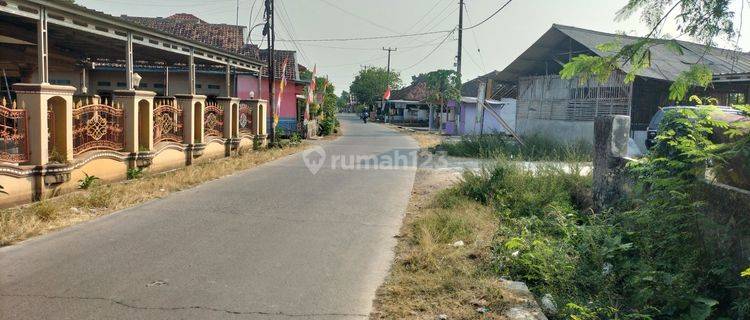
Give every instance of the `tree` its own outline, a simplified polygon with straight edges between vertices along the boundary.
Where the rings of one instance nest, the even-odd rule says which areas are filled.
[[[617,19],[627,18],[641,11],[641,20],[650,27],[650,32],[641,39],[632,43],[624,45],[618,42],[600,44],[599,49],[610,54],[603,56],[579,55],[568,62],[560,73],[564,79],[578,78],[583,83],[592,78],[604,83],[618,66],[630,64],[631,68],[624,80],[628,83],[632,83],[637,73],[643,69],[650,67],[651,47],[662,46],[682,55],[682,49],[675,37],[664,35],[660,32],[666,21],[673,16],[679,33],[692,37],[707,46],[715,45],[715,40],[723,35],[730,40],[736,37],[736,33],[733,22],[734,12],[729,10],[730,0],[629,0],[625,6],[617,12]],[[713,77],[711,69],[707,66],[708,62],[702,59],[677,76],[670,88],[670,100],[681,101],[685,99],[690,88],[698,86],[705,87],[709,85]]]
[[[438,70],[416,77],[419,78],[421,77],[425,80],[428,92],[427,101],[429,104],[439,106],[442,114],[448,101],[460,101],[460,80],[457,72],[453,70]]]
[[[345,91],[343,91],[341,95],[338,99],[336,104],[340,111],[340,109],[342,109],[346,108],[350,102],[350,96],[349,92]]]
[[[386,90],[387,86],[389,86],[393,89],[400,87],[401,81],[399,74],[391,70],[390,75],[387,70],[383,68],[366,68],[368,69],[361,70],[353,82],[350,87],[350,92],[359,102],[372,107],[376,105],[381,99]]]

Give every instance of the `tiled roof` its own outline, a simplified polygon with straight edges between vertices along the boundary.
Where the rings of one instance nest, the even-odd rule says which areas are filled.
[[[422,102],[426,101],[427,97],[427,85],[425,81],[419,81],[419,80],[408,86],[398,90],[393,91],[391,95],[390,100],[401,100],[418,101]]]
[[[299,80],[299,69],[297,68],[296,53],[295,51],[281,50],[275,50],[275,63],[274,67],[275,71],[274,75],[276,79],[280,79],[282,75],[283,62],[286,58],[288,64],[286,70],[286,78],[292,80]],[[249,44],[244,46],[241,52],[242,54],[257,58],[267,63],[268,59],[268,49],[260,49],[255,45]],[[264,67],[262,72],[264,76],[268,77],[267,67]]]
[[[178,36],[190,39],[224,50],[232,52],[239,52],[244,43],[244,26],[237,26],[225,24],[210,24],[190,14],[181,13],[165,18],[120,16],[122,18],[131,22]]]
[[[140,17],[122,16],[123,19],[151,28],[204,43],[224,50],[241,54],[268,63],[268,50],[260,50],[257,45],[245,44],[243,35],[244,27],[224,24],[214,24],[208,23],[191,14],[179,13],[166,18]],[[275,50],[275,78],[280,79],[283,67],[282,62],[287,58],[288,64],[286,71],[287,80],[299,80],[299,71],[298,71],[295,51]],[[262,67],[263,76],[268,76],[267,67]]]

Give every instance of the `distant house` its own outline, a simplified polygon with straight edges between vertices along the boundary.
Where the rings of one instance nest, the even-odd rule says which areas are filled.
[[[411,85],[398,90],[394,90],[391,95],[391,99],[385,101],[383,108],[378,112],[384,114],[387,118],[389,122],[411,124],[421,126],[428,126],[430,117],[430,106],[426,103],[427,93],[426,82],[418,81]]]
[[[593,140],[593,118],[600,115],[630,115],[632,120],[631,134],[639,143],[644,140],[646,127],[651,117],[659,108],[669,104],[668,97],[669,87],[679,74],[699,62],[707,64],[715,74],[714,83],[709,90],[694,89],[693,94],[716,97],[723,104],[746,102],[750,93],[750,54],[717,48],[709,48],[692,42],[678,41],[684,54],[679,54],[661,45],[652,47],[651,66],[637,72],[635,81],[631,84],[624,84],[625,74],[632,68],[628,64],[620,65],[605,84],[592,81],[582,84],[577,80],[562,80],[559,75],[562,66],[573,57],[584,54],[604,56],[608,54],[597,49],[600,44],[618,41],[624,44],[636,42],[638,38],[558,25],[553,25],[544,35],[502,71],[490,73],[486,77],[503,86],[509,97],[517,97],[516,123],[518,132],[525,135],[537,133],[551,135],[562,140]]]

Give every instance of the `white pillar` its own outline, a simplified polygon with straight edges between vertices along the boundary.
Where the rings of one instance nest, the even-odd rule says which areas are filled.
[[[188,66],[189,68],[189,94],[194,95],[196,94],[196,77],[195,70],[196,72],[194,61],[194,49],[192,48],[190,49],[189,62]]]
[[[45,84],[49,83],[49,73],[48,50],[48,34],[47,11],[45,7],[40,7],[39,14],[39,20],[37,24],[38,29],[37,42],[38,68],[38,73],[39,83]]]
[[[133,38],[132,33],[129,32],[127,35],[126,54],[126,80],[127,90],[134,90],[133,75]]]

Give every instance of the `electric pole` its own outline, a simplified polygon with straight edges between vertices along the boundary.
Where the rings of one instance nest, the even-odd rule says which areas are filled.
[[[387,48],[383,47],[382,51],[383,50],[388,52],[387,67],[387,71],[389,76],[390,74],[391,54],[391,52],[396,51],[397,51],[397,48]]]
[[[274,89],[275,75],[275,41],[274,18],[274,0],[266,0],[266,26],[264,32],[266,33],[268,45],[268,66],[269,92],[268,107],[270,111],[271,123],[272,123],[270,135],[270,139],[272,143],[276,143],[276,128],[274,100],[275,88]],[[263,121],[267,121],[264,118]]]
[[[463,24],[463,20],[464,0],[460,0],[459,16],[458,37],[458,47],[456,69],[459,81],[459,83],[461,82],[462,68],[462,44]]]
[[[239,25],[239,16],[240,6],[240,2],[241,1],[237,0],[236,11],[236,24],[234,25]]]

